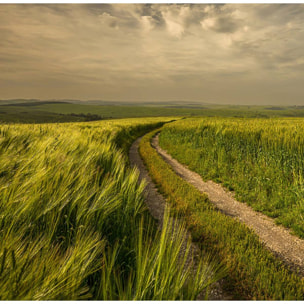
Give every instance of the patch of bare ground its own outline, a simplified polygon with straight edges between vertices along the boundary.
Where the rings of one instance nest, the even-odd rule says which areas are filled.
[[[146,180],[145,195],[145,201],[148,208],[152,216],[158,221],[161,229],[165,209],[166,205],[166,201],[164,197],[159,193],[148,172],[142,160],[138,151],[139,145],[141,138],[138,138],[133,144],[130,149],[129,154],[130,163],[132,167],[137,167],[139,171],[139,180]],[[224,290],[222,286],[223,281],[219,281],[212,286],[209,291],[208,300],[231,300],[233,297],[229,292]],[[197,255],[199,251],[198,247],[193,243],[191,245],[191,250],[194,255]],[[186,239],[181,249],[181,255],[185,254],[187,240]],[[198,297],[198,299],[205,299],[203,294]],[[191,233],[187,232],[187,238],[190,239],[190,234]],[[177,221],[175,218],[175,222]]]
[[[284,227],[276,225],[273,219],[253,210],[253,209],[244,203],[239,202],[235,200],[233,194],[225,190],[222,186],[211,181],[204,182],[200,175],[190,170],[173,158],[159,146],[159,140],[158,135],[152,139],[152,145],[162,157],[172,168],[177,174],[189,183],[196,187],[199,191],[207,194],[210,200],[221,212],[238,220],[244,223],[254,231],[259,237],[262,243],[286,264],[291,270],[296,271],[304,277],[304,240],[303,240],[292,234],[290,230]]]

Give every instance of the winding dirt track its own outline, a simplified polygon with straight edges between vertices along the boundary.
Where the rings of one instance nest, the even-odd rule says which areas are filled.
[[[137,167],[139,171],[139,180],[145,180],[146,184],[145,191],[145,202],[152,216],[159,221],[160,229],[162,226],[163,216],[165,211],[166,201],[164,197],[158,192],[156,187],[151,178],[142,160],[138,151],[139,143],[142,138],[138,138],[132,145],[130,149],[129,154],[130,163],[132,167]],[[224,290],[222,286],[224,280],[221,280],[213,285],[209,292],[208,299],[211,300],[231,300],[233,297],[229,292]],[[192,243],[191,250],[194,255],[198,254],[199,250],[197,246]],[[181,251],[185,251],[187,241],[186,239],[182,246]],[[205,299],[203,294],[198,297],[198,299]],[[190,233],[187,233],[188,237],[190,237]]]
[[[225,190],[219,185],[211,181],[204,182],[200,175],[192,171],[174,159],[165,151],[159,146],[158,135],[152,139],[152,145],[162,157],[172,168],[178,175],[188,182],[196,187],[199,191],[207,194],[211,202],[216,205],[216,207],[224,213],[244,223],[253,230],[259,237],[266,247],[272,251],[276,255],[286,262],[289,267],[294,270],[297,269],[301,275],[304,275],[304,240],[292,235],[290,230],[281,226],[276,225],[273,219],[255,211],[249,206],[234,199],[233,195]]]

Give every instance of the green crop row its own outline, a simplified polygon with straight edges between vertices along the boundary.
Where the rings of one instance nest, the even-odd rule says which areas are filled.
[[[234,190],[238,200],[246,202],[256,210],[276,219],[277,223],[292,229],[299,237],[304,237],[304,223],[303,219],[304,205],[304,120],[300,118],[296,119],[224,119],[218,118],[216,119],[200,119],[186,120],[172,124],[164,129],[160,138],[160,144],[177,159],[198,173],[206,180],[211,179],[220,182],[230,190]]]
[[[236,299],[282,300],[304,299],[304,282],[299,276],[291,272],[264,247],[260,242],[257,236],[248,228],[243,224],[219,212],[209,201],[205,195],[201,193],[194,187],[175,174],[172,169],[158,154],[151,146],[151,138],[159,131],[154,131],[143,137],[140,146],[140,153],[146,164],[152,177],[162,193],[166,196],[171,206],[177,214],[184,219],[194,239],[201,245],[202,249],[213,254],[226,266],[228,273],[227,278],[228,286],[234,292]],[[172,127],[170,123],[161,130],[161,134]],[[191,137],[184,140],[191,141]],[[180,122],[171,124],[174,126]]]
[[[179,226],[174,227],[175,241],[171,236],[172,221],[165,215],[164,229],[160,233],[146,210],[143,193],[144,183],[138,183],[138,172],[128,167],[127,150],[134,138],[162,124],[160,119],[126,120],[83,123],[31,125],[0,125],[0,300],[78,300],[82,299],[107,300],[160,300],[193,299],[213,282],[215,278],[210,267],[205,260],[198,261],[198,274],[194,276],[188,261],[193,260],[187,244],[184,255],[178,254],[185,235],[183,228]]]

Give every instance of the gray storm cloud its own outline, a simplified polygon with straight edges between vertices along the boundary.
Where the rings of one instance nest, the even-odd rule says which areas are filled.
[[[304,56],[303,50],[304,38],[304,4],[228,4],[224,5],[190,4],[58,4],[51,5],[39,4],[0,4],[0,88],[1,94],[0,99],[21,97],[26,98],[69,98],[137,101],[148,100],[189,100],[218,103],[259,104],[304,104],[303,78]]]

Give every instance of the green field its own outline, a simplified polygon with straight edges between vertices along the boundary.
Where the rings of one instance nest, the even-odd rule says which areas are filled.
[[[297,106],[286,106],[282,107],[266,106],[231,106],[204,104],[189,102],[145,103],[100,102],[62,101],[17,100],[0,101],[0,122],[25,123],[65,122],[80,121],[86,121],[117,118],[153,117],[174,116],[189,116],[234,117],[258,117],[262,118],[277,117],[304,117],[304,108]]]
[[[304,204],[303,182],[304,178],[304,142],[303,138],[304,130],[304,120],[300,118],[254,119],[239,119],[225,118],[211,119],[205,118],[180,121],[169,125],[163,129],[160,138],[161,146],[181,162],[185,164],[198,173],[206,180],[210,179],[222,183],[230,190],[234,190],[237,198],[251,205],[254,209],[274,218],[276,222],[292,229],[299,236],[304,238],[304,224],[303,220]]]
[[[9,124],[0,127],[0,275],[0,300],[146,300],[158,300],[193,299],[217,278],[208,257],[200,259],[192,257],[187,244],[184,256],[178,254],[185,235],[183,228],[177,225],[173,225],[166,214],[162,232],[158,231],[156,224],[149,215],[144,204],[143,184],[138,182],[138,172],[128,167],[127,151],[133,140],[153,128],[161,126],[165,118],[159,119],[148,118],[139,120],[135,119],[84,123],[29,125]],[[193,262],[185,264],[188,256],[192,261],[197,260],[198,270],[194,275],[191,269]],[[176,239],[171,238],[172,228]]]
[[[304,239],[303,213],[304,209],[303,191],[304,169],[304,118],[279,117],[274,112],[284,116],[300,114],[303,109],[254,107],[214,107],[190,105],[186,108],[171,104],[153,106],[81,104],[19,100],[8,105],[1,103],[5,123],[0,124],[0,300],[194,300],[200,292],[208,293],[208,286],[225,274],[227,287],[236,299],[294,300],[304,298],[304,283],[302,278],[291,271],[261,244],[257,236],[242,224],[216,210],[206,196],[177,176],[150,145],[150,138],[160,130],[160,144],[175,158],[197,172],[205,179],[211,179],[234,191],[238,199],[250,204],[253,208],[275,218],[278,223],[290,228]],[[170,208],[165,215],[164,229],[160,232],[144,204],[144,185],[138,182],[138,171],[129,168],[128,152],[133,140],[151,131],[141,142],[140,153],[160,191],[167,198]],[[201,256],[193,257],[187,244],[184,256],[179,254],[185,235],[185,227],[190,231],[193,239],[201,249]],[[122,119],[127,116],[139,116],[148,113],[161,116]],[[181,224],[174,226],[168,215],[179,217]],[[67,122],[71,120],[95,120],[101,121]],[[28,121],[36,124],[20,124],[15,121]],[[120,119],[106,120],[107,115]],[[198,270],[193,273],[194,261]],[[205,117],[185,118],[190,115]]]
[[[237,300],[304,300],[304,282],[302,276],[290,271],[288,266],[279,259],[260,242],[259,238],[254,232],[239,221],[222,213],[208,200],[207,196],[177,175],[155,150],[151,146],[150,140],[159,130],[163,146],[170,148],[170,152],[181,159],[195,158],[196,151],[191,144],[202,130],[199,125],[190,120],[184,120],[165,125],[162,129],[153,131],[145,136],[140,146],[140,153],[148,167],[153,179],[170,204],[174,214],[184,219],[193,238],[203,250],[210,252],[225,266],[228,272],[225,285],[232,293]],[[206,170],[211,171],[215,164],[210,164]],[[188,150],[183,141],[190,141]],[[188,129],[188,137],[184,137]],[[205,149],[201,145],[199,149]],[[173,146],[172,142],[178,144]],[[164,142],[169,143],[165,146]]]

